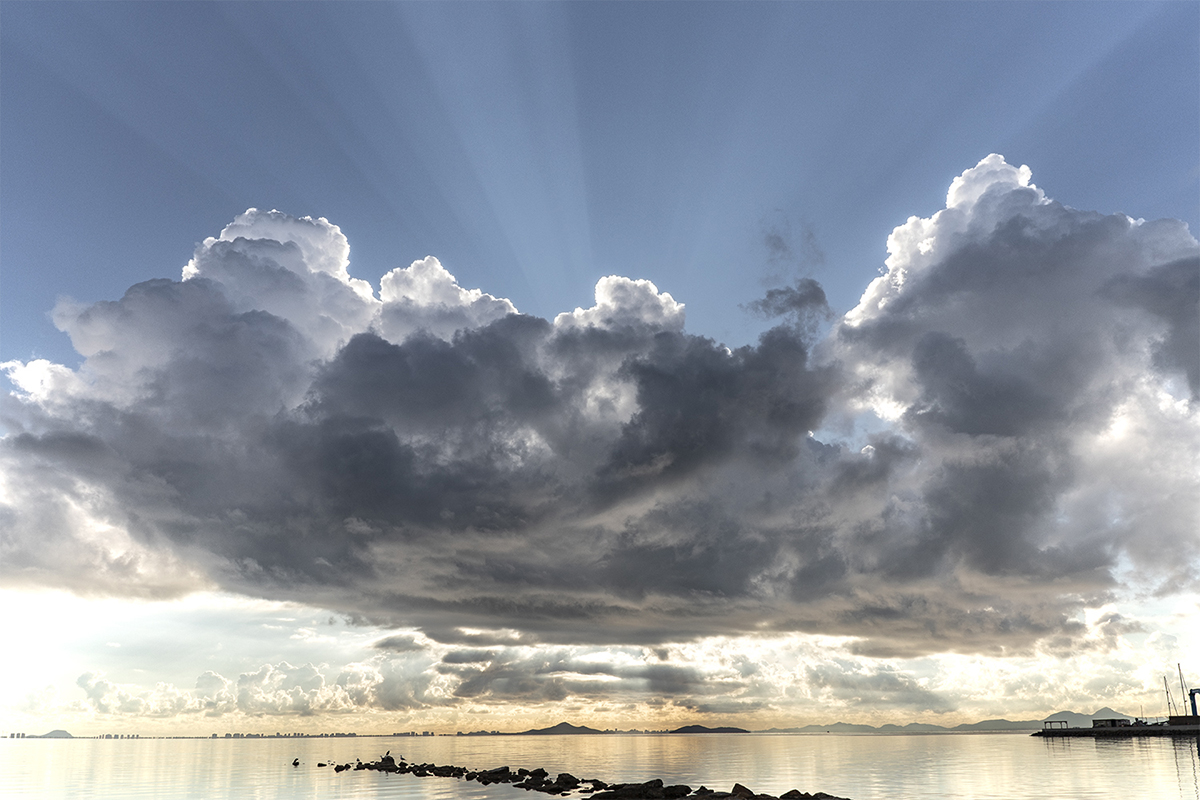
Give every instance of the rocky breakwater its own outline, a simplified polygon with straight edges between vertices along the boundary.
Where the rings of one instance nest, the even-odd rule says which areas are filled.
[[[702,786],[694,790],[688,784],[666,785],[660,778],[640,783],[611,783],[595,778],[578,778],[568,773],[559,773],[552,781],[548,772],[543,768],[511,770],[507,765],[488,770],[475,770],[453,765],[411,764],[387,754],[375,762],[335,765],[335,771],[368,770],[412,775],[416,777],[439,777],[475,781],[482,785],[509,784],[515,788],[562,796],[577,792],[594,800],[664,800],[689,797],[716,800],[731,798],[738,800],[848,800],[824,792],[808,793],[793,789],[778,796],[756,793],[738,782],[730,791],[718,791]]]

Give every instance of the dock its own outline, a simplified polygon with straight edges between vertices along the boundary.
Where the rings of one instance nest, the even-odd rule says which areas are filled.
[[[1170,716],[1166,722],[1157,722],[1153,723],[1138,719],[1131,720],[1124,718],[1094,720],[1091,728],[1076,728],[1066,727],[1065,723],[1050,721],[1043,723],[1043,729],[1031,735],[1041,737],[1085,737],[1100,738],[1162,736],[1183,736],[1200,737],[1200,715]]]

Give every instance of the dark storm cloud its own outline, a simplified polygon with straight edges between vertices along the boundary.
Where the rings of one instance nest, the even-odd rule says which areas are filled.
[[[1182,224],[1080,212],[1047,200],[1024,173],[992,156],[954,182],[944,210],[931,219],[912,218],[891,235],[888,270],[820,343],[812,335],[829,311],[821,286],[807,278],[770,292],[751,309],[783,320],[753,344],[732,349],[685,331],[682,305],[650,283],[609,276],[598,283],[595,306],[545,320],[521,314],[507,301],[462,288],[434,258],[388,273],[380,299],[349,275],[346,239],[329,222],[251,211],[198,248],[182,282],[148,281],[111,304],[61,304],[54,316],[87,360],[77,371],[39,361],[6,365],[23,395],[4,398],[2,566],[5,581],[161,597],[204,585],[320,605],[369,623],[418,627],[430,640],[465,649],[436,663],[463,696],[554,697],[602,691],[592,683],[619,680],[664,697],[699,692],[689,675],[668,669],[602,673],[570,660],[533,663],[514,647],[681,642],[713,634],[797,631],[855,636],[860,653],[1013,652],[1084,635],[1077,613],[1117,589],[1115,566],[1126,556],[1146,581],[1165,581],[1182,567],[1163,553],[1195,553],[1195,477],[1185,462],[1197,443],[1197,246]],[[886,422],[852,448],[819,431],[869,409]],[[416,638],[392,637],[375,644],[384,653],[420,655]],[[886,690],[933,710],[938,701],[898,685]],[[397,687],[395,707],[412,707],[418,696]]]
[[[1200,317],[1196,310],[1196,299],[1200,294],[1200,258],[1183,258],[1158,266],[1141,275],[1120,275],[1113,278],[1104,288],[1104,293],[1118,303],[1142,309],[1165,323],[1166,329],[1161,338],[1154,343],[1155,366],[1166,372],[1179,372],[1186,376],[1193,400],[1200,400]]]
[[[805,343],[791,331],[776,327],[762,336],[757,347],[744,347],[730,353],[704,338],[662,333],[656,336],[647,354],[626,360],[617,374],[636,387],[638,410],[623,427],[600,474],[607,491],[650,490],[661,482],[682,479],[705,466],[743,457],[784,465],[796,458],[807,431],[817,426],[824,415],[826,402],[836,383],[834,369],[809,369]]]
[[[494,651],[460,650],[447,653],[437,671],[456,680],[455,696],[503,702],[536,702],[559,701],[569,697],[603,699],[619,702],[623,699],[637,700],[647,697],[672,698],[704,694],[717,694],[741,687],[739,683],[713,679],[692,666],[662,663],[643,663],[621,660],[621,652],[606,651],[601,659],[593,652],[580,652],[566,648],[545,648],[536,650],[512,650]]]
[[[747,309],[754,313],[767,318],[784,317],[801,330],[811,335],[819,324],[830,320],[834,316],[829,306],[823,289],[818,282],[810,278],[803,278],[796,281],[794,286],[770,289],[763,298],[748,304]]]
[[[374,648],[382,650],[398,652],[418,652],[425,649],[422,645],[417,642],[413,636],[397,635],[393,636],[389,636],[377,641],[373,645]]]

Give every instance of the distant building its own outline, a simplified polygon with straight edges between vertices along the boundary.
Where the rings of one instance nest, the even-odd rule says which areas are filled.
[[[1103,719],[1094,719],[1092,722],[1092,728],[1108,728],[1127,727],[1131,725],[1131,721],[1126,718],[1105,718]]]

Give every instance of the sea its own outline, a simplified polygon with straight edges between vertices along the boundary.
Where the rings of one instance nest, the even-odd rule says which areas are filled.
[[[385,737],[223,739],[0,739],[0,798],[204,800],[314,800],[357,799],[510,800],[543,796],[505,785],[484,786],[462,780],[360,771],[334,772],[331,764],[375,760],[387,752],[412,762],[460,765],[472,769],[544,767],[552,777],[560,772],[614,783],[662,779],[665,783],[727,791],[739,782],[756,792],[779,795],[793,788],[860,800],[1081,800],[1098,799],[1200,800],[1200,738],[1043,739],[1023,733],[882,734],[693,734]]]

